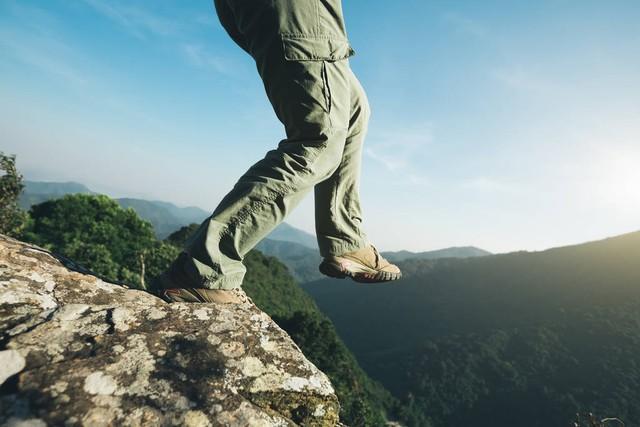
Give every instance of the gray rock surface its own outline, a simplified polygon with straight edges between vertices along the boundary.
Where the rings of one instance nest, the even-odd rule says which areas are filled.
[[[0,425],[49,426],[171,426],[332,426],[338,423],[339,404],[328,378],[306,359],[286,333],[239,291],[244,302],[238,305],[204,304],[168,304],[144,292],[105,282],[92,275],[81,272],[43,250],[0,235]]]

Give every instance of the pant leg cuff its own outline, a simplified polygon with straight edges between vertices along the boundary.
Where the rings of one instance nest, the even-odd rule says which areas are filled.
[[[236,274],[226,275],[222,275],[215,277],[208,277],[201,286],[208,289],[222,290],[226,290],[237,289],[241,288],[241,287],[245,273],[238,273]]]
[[[350,252],[356,251],[365,247],[368,245],[367,239],[363,238],[355,241],[330,241],[325,244],[320,244],[319,247],[320,253],[323,258],[329,258],[327,257],[338,256]]]

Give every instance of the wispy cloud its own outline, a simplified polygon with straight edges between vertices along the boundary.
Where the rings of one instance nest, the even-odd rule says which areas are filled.
[[[0,30],[0,46],[3,46],[6,52],[10,52],[13,56],[22,62],[35,67],[46,73],[63,79],[75,86],[83,86],[87,83],[88,79],[86,75],[72,65],[68,58],[69,52],[69,47],[57,41],[49,39],[38,40],[34,43],[29,40],[30,36],[26,34],[5,29]]]
[[[382,164],[388,171],[393,172],[399,171],[407,167],[407,159],[404,157],[397,157],[393,154],[393,150],[388,147],[385,147],[382,145],[371,147],[367,147],[365,151],[368,156]]]
[[[447,12],[442,15],[442,20],[456,31],[463,34],[478,38],[482,38],[488,35],[488,31],[486,27],[481,24],[477,21],[470,18],[454,12]]]
[[[98,12],[117,23],[129,32],[136,37],[143,39],[150,35],[155,36],[165,36],[174,35],[180,31],[176,22],[131,5],[130,3],[124,3],[117,1],[93,0],[83,0]]]
[[[18,24],[6,23],[0,26],[0,43],[6,56],[34,67],[51,76],[62,79],[75,86],[84,86],[89,79],[78,64],[78,57],[73,46],[58,35],[58,21],[54,16],[37,7],[15,2],[8,2],[9,12]]]
[[[428,145],[432,143],[433,139],[432,126],[429,122],[421,126],[410,129],[391,129],[380,132],[372,133],[365,146],[365,154],[382,165],[386,169],[412,184],[421,185],[428,185],[430,181],[417,167],[416,161],[424,155]]]
[[[21,4],[13,4],[10,11],[14,22],[0,26],[0,48],[5,54],[3,59],[20,62],[36,69],[47,79],[61,84],[68,93],[73,93],[93,102],[99,100],[100,106],[109,108],[129,117],[135,117],[141,122],[154,123],[154,118],[146,114],[139,101],[128,92],[122,90],[118,73],[103,66],[96,69],[91,58],[77,43],[77,39],[67,36],[55,16],[42,9],[32,6],[25,7]]]
[[[60,22],[57,18],[46,11],[32,4],[34,2],[20,2],[13,0],[8,0],[3,5],[8,12],[6,18],[9,16],[16,18],[20,22],[22,26],[30,28],[33,31],[39,34],[47,33],[50,28],[56,28],[60,26]]]
[[[216,22],[213,7],[209,16],[201,13],[193,15],[186,11],[184,16],[167,18],[160,13],[153,12],[118,0],[83,0],[86,4],[124,29],[133,36],[141,40],[147,40],[151,38],[160,38],[171,49],[175,51],[194,67],[229,75],[233,75],[235,65],[228,58],[210,52],[202,43],[195,41],[199,38],[196,33],[204,27],[213,30],[220,27]],[[194,27],[198,27],[201,29],[194,32]]]
[[[235,66],[225,57],[211,53],[204,46],[199,44],[186,43],[181,46],[183,52],[191,64],[197,67],[210,70],[224,74],[230,75],[234,73]]]
[[[560,87],[552,81],[544,76],[540,73],[531,68],[526,68],[520,65],[501,67],[489,70],[489,77],[512,90],[532,95],[558,95]]]
[[[497,179],[485,176],[478,176],[463,181],[461,185],[462,188],[477,192],[488,193],[512,193],[516,191],[516,187],[513,185]]]
[[[218,20],[216,19],[215,12],[213,6],[212,7],[211,13],[203,14],[198,14],[193,17],[193,21],[201,25],[208,27],[214,28],[218,28]]]

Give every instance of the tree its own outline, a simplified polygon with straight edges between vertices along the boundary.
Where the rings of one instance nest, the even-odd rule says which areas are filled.
[[[147,251],[143,253],[145,272],[144,276],[147,284],[155,277],[159,275],[166,270],[173,260],[177,257],[180,252],[180,249],[171,244],[161,241],[155,241]]]
[[[134,210],[121,208],[117,202],[103,195],[74,194],[32,206],[30,213],[32,221],[24,236],[27,240],[70,258],[82,265],[112,281],[122,281],[135,286],[141,286],[143,282],[140,275],[143,270],[142,259],[145,263],[146,282],[164,269],[176,253],[173,247],[157,241],[151,224],[139,218]]]
[[[164,241],[176,247],[181,248],[184,246],[187,241],[199,227],[199,224],[193,223],[182,227],[176,231],[170,234]]]
[[[18,172],[15,166],[15,156],[8,156],[1,152],[0,154],[0,232],[6,234],[17,237],[27,222],[27,216],[25,212],[18,207],[18,199],[24,187],[22,180],[24,178]]]

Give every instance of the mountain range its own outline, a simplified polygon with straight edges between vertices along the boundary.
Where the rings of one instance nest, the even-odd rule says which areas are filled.
[[[640,231],[599,241],[536,252],[518,252],[494,255],[472,246],[427,252],[383,252],[384,256],[400,265],[405,276],[398,282],[366,286],[349,281],[323,278],[316,271],[320,260],[314,236],[284,223],[256,248],[281,260],[332,323],[367,374],[380,382],[402,403],[399,418],[411,426],[439,427],[452,426],[569,426],[576,412],[588,411],[599,415],[621,417],[628,426],[639,426],[640,411]],[[121,198],[118,203],[132,208],[153,224],[159,237],[205,218],[209,213],[197,208],[179,208],[171,203]],[[93,193],[77,182],[61,184],[29,182],[21,200],[22,207],[74,192]],[[283,326],[311,344],[315,341],[306,323],[297,321]],[[388,401],[381,393],[369,388],[370,399]],[[260,289],[265,298],[274,298],[273,289]],[[254,268],[260,283],[267,274]],[[194,226],[184,228],[186,235]]]
[[[429,259],[452,258],[465,258],[491,255],[491,252],[472,246],[467,246],[465,247],[453,247],[430,251],[414,252],[404,250],[400,251],[384,251],[380,253],[391,262],[397,262],[412,259]]]
[[[628,426],[637,426],[640,419],[640,231],[599,241],[538,252],[520,252],[463,259],[407,260],[400,263],[405,278],[388,284],[362,285],[345,280],[328,279],[302,284],[304,288],[331,319],[347,345],[354,353],[365,371],[413,409],[411,425],[454,426],[567,426],[577,411],[589,411],[600,415],[621,417]]]
[[[162,201],[153,201],[135,198],[119,198],[115,199],[122,207],[134,209],[140,217],[152,223],[158,237],[162,239],[184,226],[194,223],[200,223],[211,213],[197,207],[179,207],[171,203]],[[68,194],[98,194],[83,184],[74,182],[52,182],[30,181],[26,180],[24,189],[19,199],[19,206],[27,210],[33,205],[52,199],[58,198]],[[286,223],[282,223],[271,233],[270,238],[297,243],[309,248],[315,247],[315,236],[302,230],[293,227]]]
[[[260,242],[256,248],[267,255],[277,257],[286,265],[296,280],[303,282],[321,279],[323,277],[317,269],[321,259],[319,254],[315,235],[296,228],[286,223],[281,223],[265,239]],[[119,198],[115,201],[125,208],[132,208],[139,216],[152,224],[158,238],[163,239],[184,226],[201,223],[210,213],[198,207],[179,207],[169,202],[148,200],[135,198]],[[19,205],[24,209],[28,209],[33,205],[69,194],[97,194],[86,186],[75,182],[55,182],[25,181],[25,187],[19,199]],[[407,259],[431,259],[449,257],[471,257],[489,255],[489,252],[473,247],[459,247],[418,253],[406,251],[390,252],[383,252],[382,255],[395,262]]]

